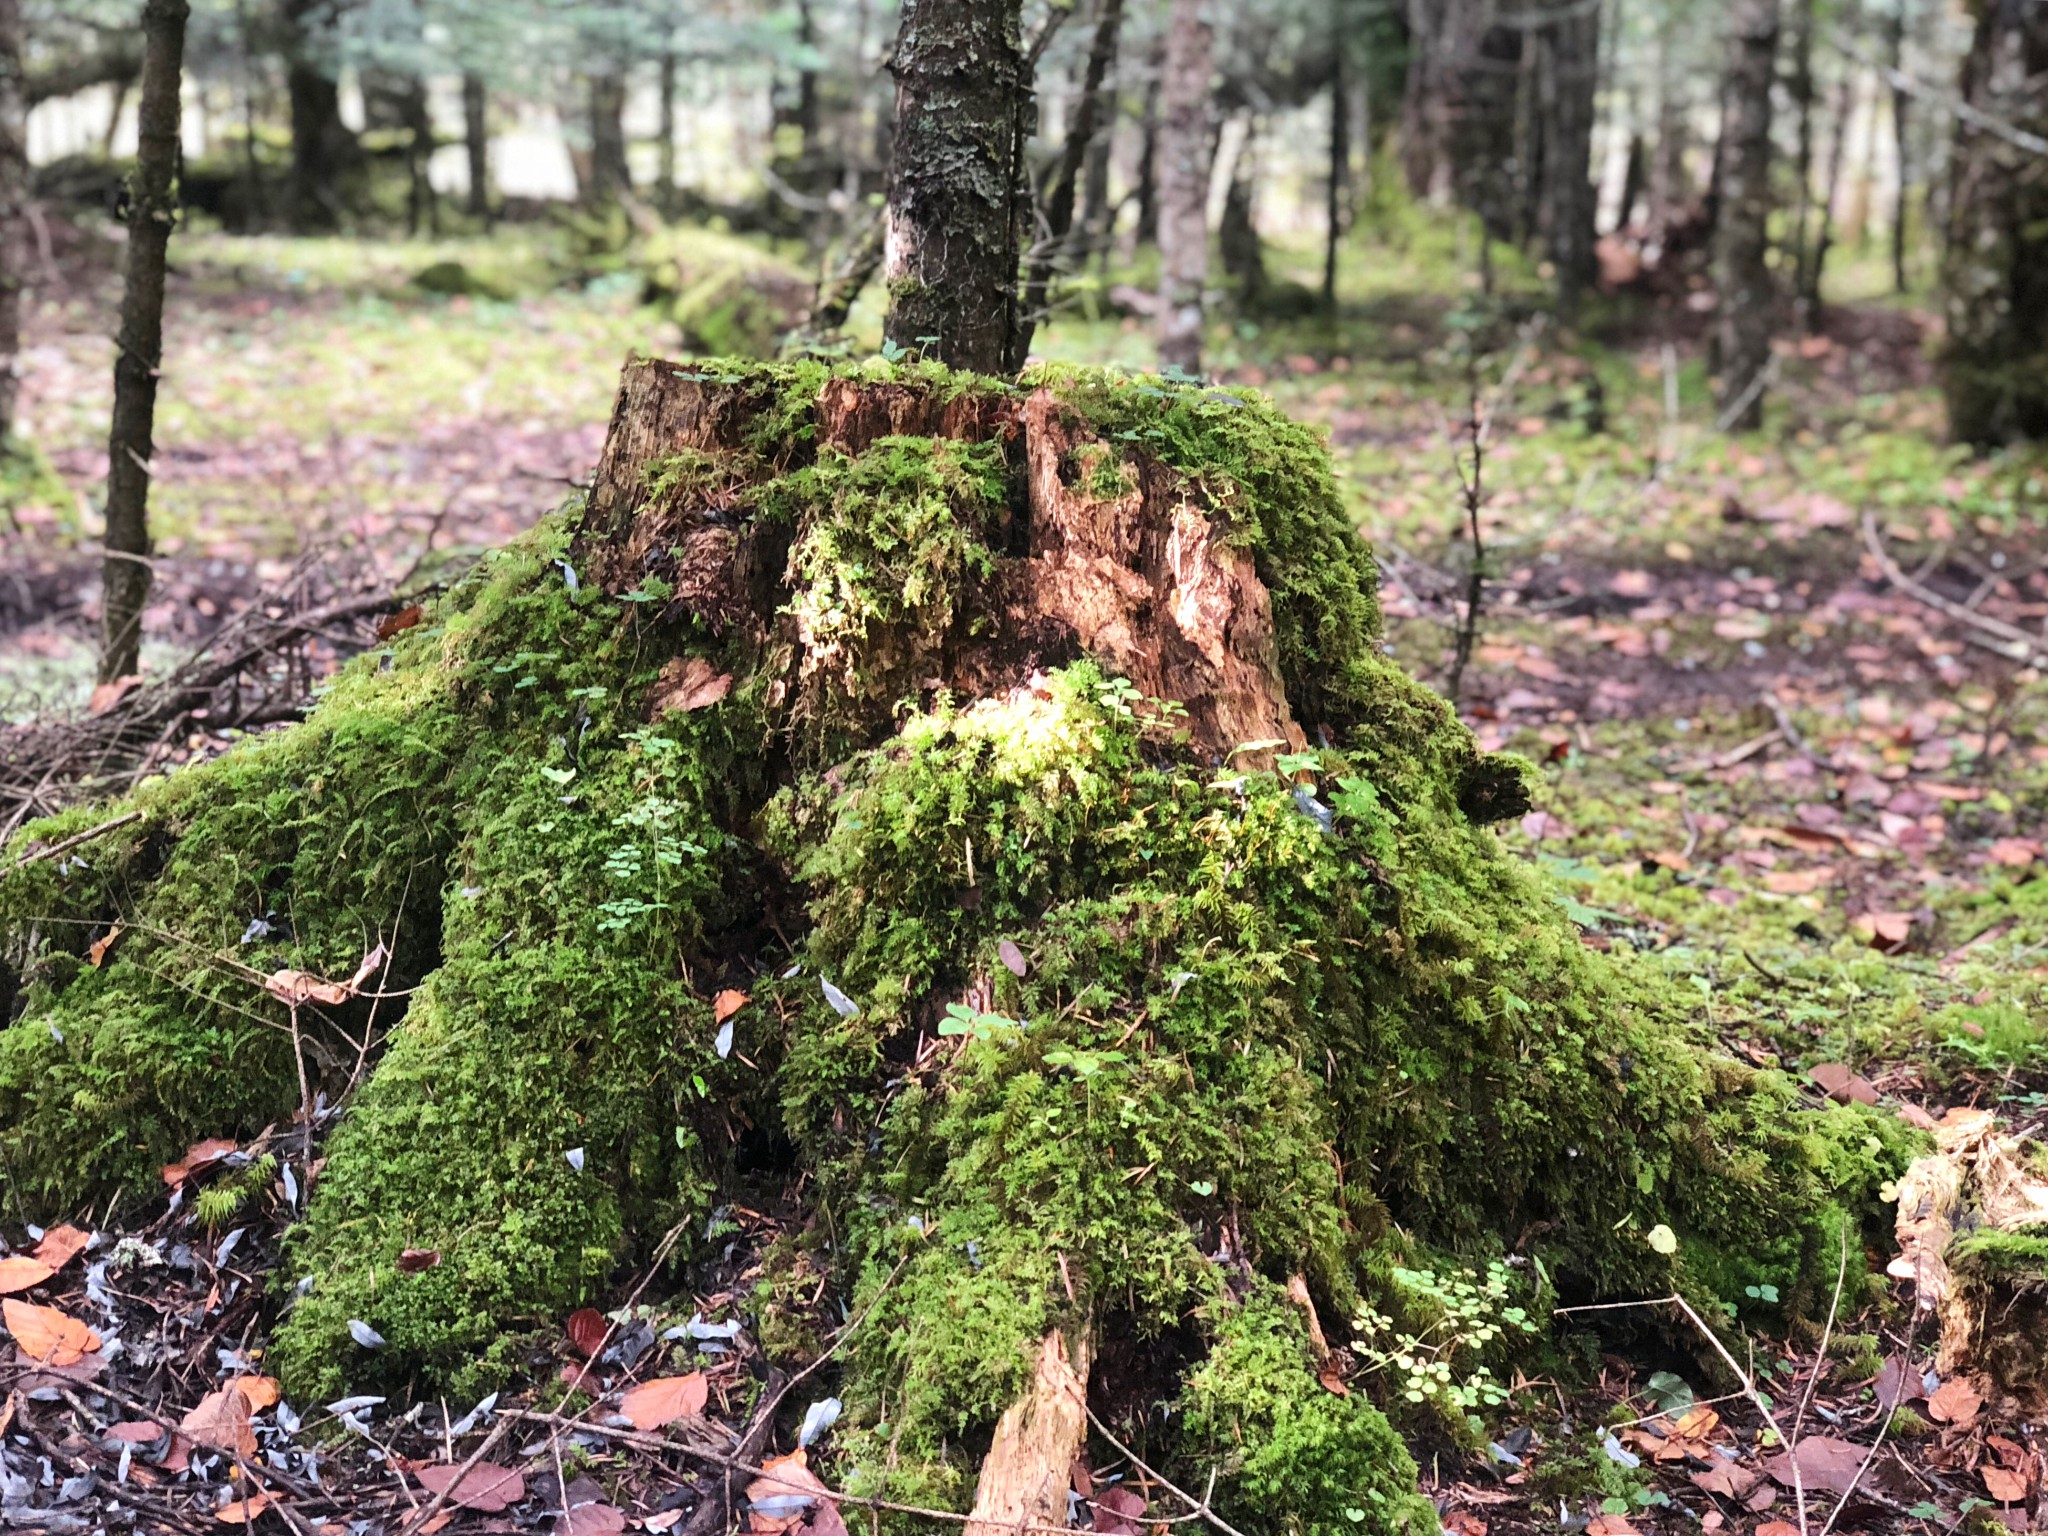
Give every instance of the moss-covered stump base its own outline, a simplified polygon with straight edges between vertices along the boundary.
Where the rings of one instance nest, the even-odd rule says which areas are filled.
[[[1055,370],[1010,385],[936,370],[643,362],[629,367],[592,495],[481,567],[385,649],[352,665],[306,722],[138,791],[127,821],[63,858],[14,861],[109,818],[93,808],[26,829],[0,879],[11,1025],[0,1032],[0,1151],[11,1196],[42,1209],[153,1181],[189,1140],[287,1122],[309,1093],[343,1105],[307,1187],[273,1360],[296,1393],[416,1382],[460,1392],[504,1376],[525,1334],[599,1294],[676,1226],[705,1249],[713,1208],[770,1183],[799,1194],[803,1235],[776,1250],[790,1274],[829,1274],[860,1324],[841,1345],[836,1479],[850,1490],[967,1511],[991,1443],[1060,1448],[1078,1432],[1070,1410],[1031,1407],[1051,1339],[1092,1409],[1126,1427],[1247,1531],[1428,1530],[1409,1460],[1373,1395],[1451,1415],[1485,1403],[1511,1329],[1475,1325],[1454,1377],[1400,1380],[1387,1344],[1473,1303],[1490,1319],[1537,1317],[1552,1297],[1669,1292],[1804,1306],[1910,1153],[1898,1124],[1851,1108],[1806,1109],[1787,1083],[1715,1055],[1687,1014],[1581,943],[1548,891],[1481,824],[1525,805],[1521,777],[1380,654],[1373,563],[1351,532],[1320,441],[1249,392]],[[390,964],[344,1002],[287,1007],[261,979],[280,968],[343,977],[380,941]],[[982,1493],[1006,1519],[1038,1497],[1027,1476]]]

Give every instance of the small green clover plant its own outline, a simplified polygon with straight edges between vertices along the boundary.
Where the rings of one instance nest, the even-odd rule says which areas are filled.
[[[1496,1379],[1483,1358],[1489,1346],[1513,1333],[1534,1334],[1539,1330],[1524,1306],[1512,1304],[1511,1276],[1504,1261],[1490,1263],[1483,1279],[1470,1267],[1446,1274],[1397,1267],[1390,1271],[1406,1317],[1431,1319],[1410,1332],[1369,1302],[1362,1303],[1354,1321],[1355,1347],[1370,1369],[1386,1373],[1403,1399],[1413,1404],[1433,1403],[1449,1413],[1464,1414],[1505,1403],[1508,1390]]]

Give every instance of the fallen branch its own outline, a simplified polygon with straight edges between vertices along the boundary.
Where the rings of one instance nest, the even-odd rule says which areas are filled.
[[[2017,627],[1982,613],[1930,589],[1906,573],[1896,563],[1884,545],[1873,511],[1865,510],[1861,523],[1866,546],[1888,581],[1899,590],[1952,619],[1978,632],[1973,642],[2023,665],[2048,665],[2048,643]]]
[[[58,856],[114,830],[142,819],[142,811],[130,811],[49,846],[26,853],[17,859],[7,872],[11,873],[35,862]]]

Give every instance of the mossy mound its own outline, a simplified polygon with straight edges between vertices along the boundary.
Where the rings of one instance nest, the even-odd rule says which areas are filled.
[[[342,976],[380,938],[394,957],[370,996],[297,1013],[313,1087],[345,1103],[290,1252],[311,1290],[291,1300],[271,1357],[295,1392],[421,1379],[462,1389],[504,1375],[522,1334],[594,1295],[673,1224],[696,1233],[724,1195],[794,1165],[811,1215],[805,1260],[837,1274],[865,1322],[842,1349],[841,1481],[912,1502],[966,1502],[978,1460],[1051,1330],[1071,1334],[1103,1412],[1173,1402],[1148,1450],[1195,1479],[1219,1466],[1218,1505],[1246,1530],[1427,1529],[1409,1461],[1377,1408],[1319,1385],[1311,1314],[1345,1319],[1393,1252],[1517,1257],[1535,1297],[1666,1292],[1800,1307],[1911,1151],[1896,1122],[1850,1108],[1806,1109],[1787,1082],[1722,1058],[1681,1008],[1582,943],[1549,890],[1480,824],[1526,805],[1520,776],[1380,654],[1373,564],[1350,530],[1320,440],[1251,393],[1062,369],[1009,385],[923,368],[647,364],[629,368],[592,496],[484,565],[386,650],[355,662],[305,723],[139,791],[136,823],[0,878],[12,1024],[0,1033],[0,1167],[20,1198],[45,1208],[153,1177],[190,1140],[286,1120],[301,1102],[289,1012],[257,983],[280,966]],[[85,809],[25,830],[9,859],[98,823]],[[722,1032],[711,1001],[725,987],[752,997]],[[86,945],[116,921],[126,937],[95,967]],[[374,1355],[350,1343],[351,1319],[389,1341]],[[404,1248],[437,1250],[438,1266],[402,1274]]]

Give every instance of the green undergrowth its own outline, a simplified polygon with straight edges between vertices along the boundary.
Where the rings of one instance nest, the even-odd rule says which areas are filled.
[[[1160,1359],[1168,1419],[1141,1418],[1148,1449],[1191,1477],[1221,1466],[1219,1497],[1248,1531],[1427,1533],[1410,1465],[1379,1407],[1320,1386],[1303,1316],[1281,1287],[1299,1274],[1326,1320],[1382,1295],[1390,1263],[1519,1264],[1559,1298],[1691,1292],[1737,1311],[1796,1312],[1889,1222],[1876,1191],[1910,1156],[1909,1132],[1857,1109],[1808,1108],[1785,1079],[1718,1055],[1706,1015],[1639,964],[1589,951],[1545,876],[1506,856],[1486,820],[1521,791],[1521,771],[1484,757],[1444,705],[1380,654],[1370,557],[1350,536],[1320,442],[1249,392],[1057,370],[1037,376],[1100,441],[1082,473],[1178,477],[1251,552],[1272,593],[1280,676],[1315,749],[1255,770],[1188,751],[1171,710],[1083,658],[972,699],[947,690],[943,668],[997,616],[985,593],[1010,553],[1011,463],[998,445],[885,436],[858,454],[814,446],[808,406],[833,369],[714,363],[768,422],[725,465],[676,456],[648,468],[649,498],[786,526],[789,553],[766,646],[677,612],[661,569],[619,595],[576,576],[573,510],[487,561],[386,649],[352,663],[304,722],[137,791],[138,821],[0,878],[12,1023],[0,1032],[0,1148],[10,1189],[39,1209],[146,1186],[188,1140],[286,1123],[301,1102],[290,1013],[259,982],[279,966],[342,977],[379,940],[393,959],[363,998],[298,1013],[312,1083],[341,1109],[289,1254],[272,1363],[298,1394],[371,1384],[474,1390],[511,1372],[523,1344],[681,1226],[685,1256],[732,1179],[743,1133],[788,1138],[814,1222],[789,1262],[836,1274],[862,1324],[838,1355],[847,1410],[834,1473],[855,1489],[959,1506],[992,1428],[1052,1327],[1130,1336]],[[656,677],[679,655],[735,670],[723,701],[649,720]],[[1008,392],[993,382],[867,363],[838,373],[915,390]],[[25,828],[15,854],[97,825],[101,807]],[[722,1037],[709,1000],[724,985],[753,994]],[[94,965],[87,944],[117,922],[125,936]]]

